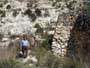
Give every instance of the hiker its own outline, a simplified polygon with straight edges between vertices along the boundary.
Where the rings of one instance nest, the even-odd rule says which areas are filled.
[[[28,39],[27,41],[26,36],[23,36],[23,38],[20,43],[21,49],[22,47],[22,52],[24,57],[27,57],[28,53],[28,49],[30,45]]]
[[[32,46],[35,47],[37,46],[37,41],[35,37],[32,37]]]

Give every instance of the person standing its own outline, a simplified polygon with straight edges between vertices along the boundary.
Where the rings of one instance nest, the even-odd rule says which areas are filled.
[[[24,36],[20,43],[20,45],[22,49],[22,51],[24,58],[26,58],[28,54],[28,49],[30,45],[28,40],[27,40],[25,36]]]

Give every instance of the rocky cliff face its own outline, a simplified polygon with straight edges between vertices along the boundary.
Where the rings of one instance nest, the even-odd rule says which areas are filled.
[[[52,45],[53,50],[55,54],[56,55],[60,56],[64,56],[66,54],[67,50],[66,48],[70,46],[70,44],[72,48],[71,49],[73,48],[73,50],[75,49],[74,44],[69,43],[71,42],[75,42],[75,47],[77,41],[72,41],[76,39],[71,38],[73,37],[73,35],[75,34],[75,37],[78,32],[78,30],[76,33],[73,34],[72,31],[73,31],[72,28],[74,28],[75,21],[78,24],[76,21],[78,16],[81,12],[83,4],[83,1],[81,0],[59,0],[61,1],[55,0],[38,0],[40,1],[36,0],[32,0],[34,1],[28,0],[6,0],[8,1],[4,1],[0,3],[0,33],[6,35],[18,35],[18,34],[20,35],[24,33],[27,34],[33,34],[38,40],[38,38],[42,39],[43,37],[41,36],[47,33],[49,35],[54,35],[54,37]],[[79,27],[75,27],[75,29],[77,28]],[[87,34],[89,34],[88,32]],[[73,40],[70,40],[71,39]],[[72,52],[73,54],[73,51]]]
[[[51,21],[52,19],[52,21],[56,21],[58,15],[59,14],[55,12],[56,9],[50,5],[50,3],[46,1],[44,3],[42,0],[38,2],[32,6],[29,5],[29,2],[25,0],[24,2],[21,2],[17,0],[9,0],[8,2],[4,4],[2,1],[1,5],[2,5],[0,9],[1,12],[0,16],[1,15],[0,19],[1,18],[0,26],[1,24],[0,31],[1,32],[4,34],[9,34],[7,33],[11,34],[15,34],[28,33],[32,33],[34,34],[36,29],[34,28],[35,24],[39,23],[38,24],[41,26],[39,27],[45,28],[49,26]],[[52,13],[49,12],[53,11],[52,12]]]
[[[76,1],[78,0],[72,1],[74,0],[68,0],[67,2],[63,1],[60,1],[60,4],[59,2],[56,2],[56,5],[59,3],[59,5],[63,4],[61,3],[65,4],[61,6],[59,6],[60,11],[64,11],[65,12],[60,12],[60,13],[57,23],[56,30],[55,28],[56,31],[54,35],[53,48],[53,52],[54,50],[56,55],[61,55],[62,56],[66,55],[67,50],[67,46],[69,46],[68,42],[71,35],[70,36],[71,32],[71,31],[73,27],[75,21],[79,13],[81,13],[81,11],[82,7],[81,9],[83,2],[81,1]],[[65,11],[66,8],[68,11]],[[70,45],[73,46],[73,45],[74,44]]]

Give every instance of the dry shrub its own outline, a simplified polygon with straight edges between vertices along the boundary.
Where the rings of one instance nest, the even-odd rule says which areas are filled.
[[[8,60],[4,60],[0,61],[0,68],[26,68],[24,65],[19,62],[15,60],[10,59]]]
[[[2,60],[11,58],[14,59],[15,57],[15,52],[14,54],[13,50],[8,50],[8,48],[6,47],[0,47],[0,60],[4,59]]]
[[[72,59],[68,57],[60,57],[62,56],[58,57],[54,55],[53,54],[50,50],[46,50],[46,49],[42,47],[38,47],[34,50],[36,50],[35,53],[36,57],[38,60],[37,66],[41,68],[86,68],[87,64],[82,60],[79,60],[75,58]]]
[[[12,42],[11,41],[8,45],[7,43],[8,46],[1,46],[0,49],[0,60],[3,59],[11,59],[9,58],[15,59],[17,54],[18,53],[20,48],[19,47],[19,41],[17,40]]]
[[[40,48],[36,48],[36,58],[38,59],[38,63],[36,64],[41,68],[45,68],[43,67],[50,68],[60,68],[61,66],[61,59],[56,57],[56,55],[55,57],[51,51],[47,51],[47,50],[41,47]]]

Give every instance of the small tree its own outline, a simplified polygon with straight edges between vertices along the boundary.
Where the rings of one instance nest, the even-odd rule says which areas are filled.
[[[18,11],[16,10],[13,11],[13,15],[15,18],[18,14]]]
[[[41,16],[41,10],[37,8],[36,10],[35,8],[35,12],[37,16]]]

